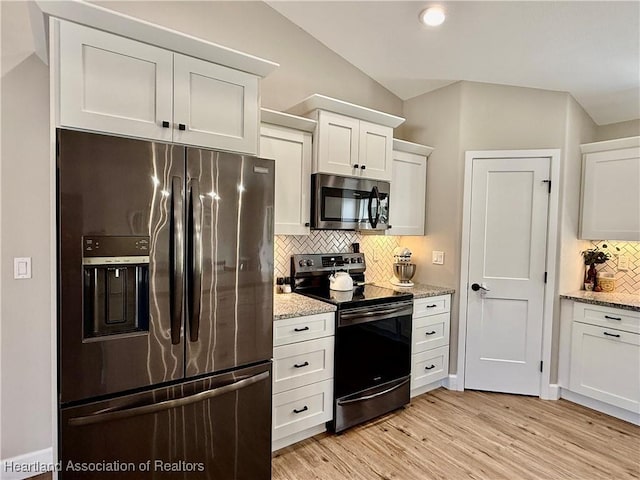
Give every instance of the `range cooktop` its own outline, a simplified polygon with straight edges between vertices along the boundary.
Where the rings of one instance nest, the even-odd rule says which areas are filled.
[[[330,290],[328,286],[324,287],[313,287],[304,289],[296,290],[297,293],[326,302],[334,304],[341,310],[345,308],[354,308],[371,305],[376,305],[413,299],[413,294],[409,292],[402,292],[373,285],[365,285],[357,286],[349,291],[342,291]]]

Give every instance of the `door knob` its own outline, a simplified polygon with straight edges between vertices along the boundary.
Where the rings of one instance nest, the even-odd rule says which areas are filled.
[[[473,283],[471,286],[472,290],[474,291],[478,291],[482,289],[482,290],[487,291],[491,291],[483,285],[477,283]]]

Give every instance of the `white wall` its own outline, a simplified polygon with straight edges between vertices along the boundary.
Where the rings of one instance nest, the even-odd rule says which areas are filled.
[[[0,227],[3,233],[1,249],[0,324],[1,391],[0,396],[0,458],[5,459],[51,446],[51,332],[49,212],[53,193],[49,190],[49,111],[48,68],[34,56],[26,2],[1,1],[0,5],[2,16],[2,85],[1,89],[2,123],[0,127],[2,163],[0,167],[1,188]],[[281,67],[264,81],[262,87],[263,106],[278,109],[289,107],[311,94],[318,92],[392,113],[402,114],[402,101],[300,29],[262,2],[140,2],[122,3],[108,2],[106,6],[227,46],[279,62]],[[13,280],[12,258],[19,256],[33,257],[33,280]]]

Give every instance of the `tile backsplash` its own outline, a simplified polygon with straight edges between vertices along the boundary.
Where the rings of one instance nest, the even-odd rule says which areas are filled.
[[[613,253],[608,261],[602,265],[597,267],[599,272],[611,272],[616,274],[616,292],[631,293],[640,293],[640,242],[613,242],[607,241],[608,251]],[[618,260],[616,255],[624,255],[628,257],[628,271],[617,271]],[[620,252],[615,251],[615,247],[619,248]]]
[[[367,264],[366,280],[378,282],[387,280],[392,276],[393,250],[400,245],[399,241],[400,237],[379,235],[364,235],[351,231],[334,231],[316,230],[306,236],[279,235],[275,237],[274,273],[276,277],[290,276],[290,258],[292,254],[303,253],[344,253],[351,252],[351,243],[360,243],[360,251],[364,253]]]

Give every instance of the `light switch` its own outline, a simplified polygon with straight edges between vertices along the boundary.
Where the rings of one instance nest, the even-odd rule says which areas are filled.
[[[432,263],[440,265],[444,264],[444,252],[440,251],[432,251]]]
[[[14,279],[28,279],[32,278],[31,269],[31,257],[14,257]]]

